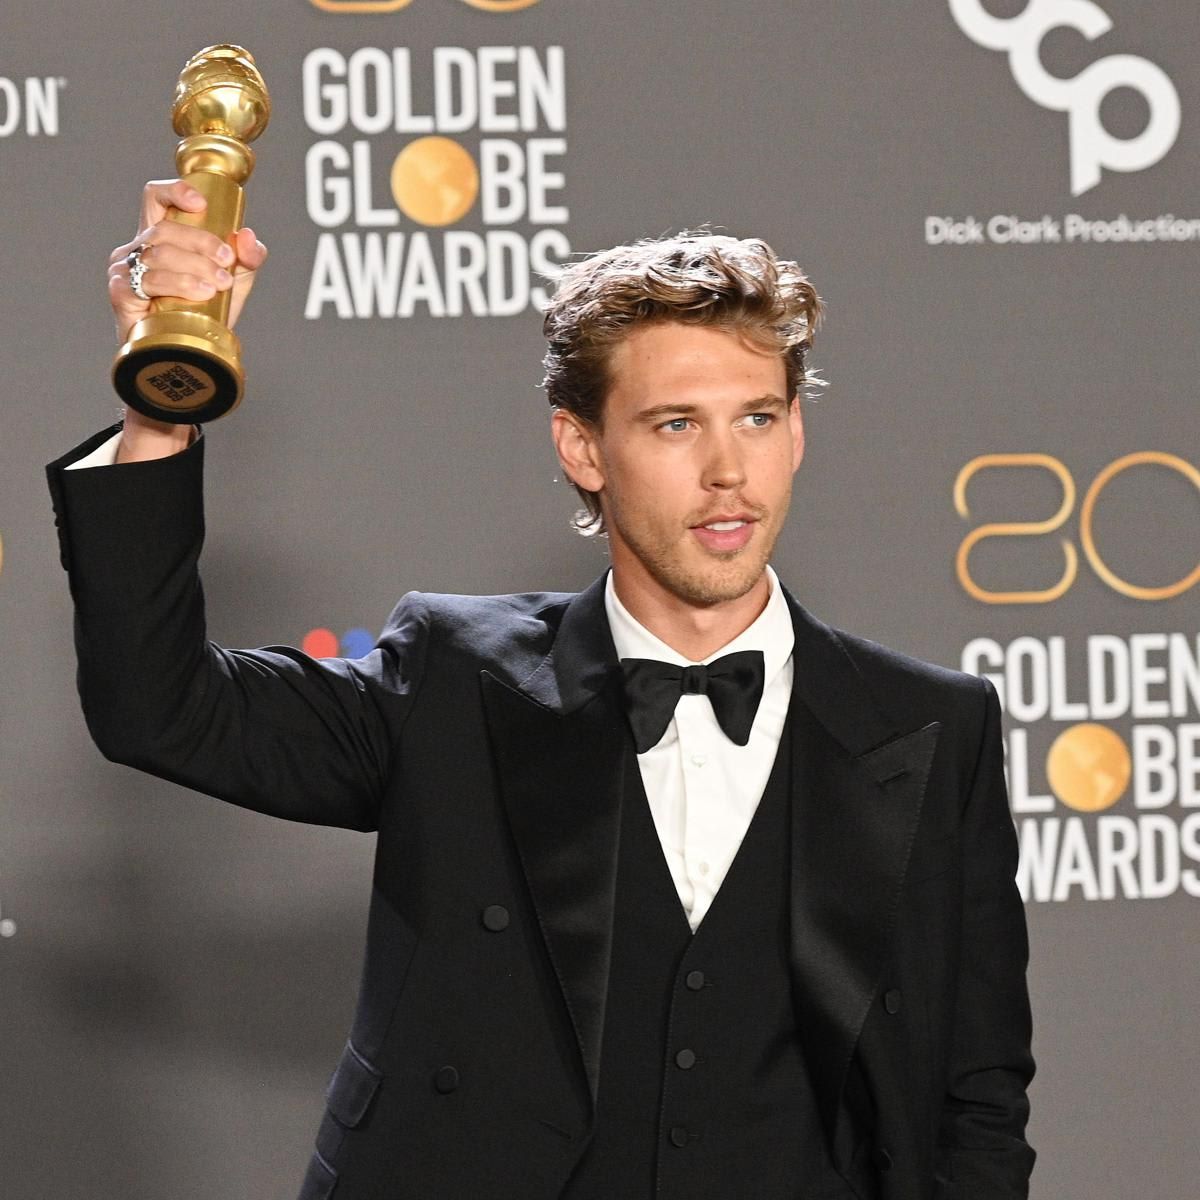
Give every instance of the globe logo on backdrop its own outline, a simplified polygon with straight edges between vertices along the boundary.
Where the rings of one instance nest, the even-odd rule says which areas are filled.
[[[398,208],[411,219],[426,226],[443,226],[452,224],[465,216],[474,204],[479,190],[479,171],[469,152],[458,142],[442,136],[426,136],[409,143],[394,161],[391,172],[391,189]]]
[[[1112,30],[1113,22],[1093,0],[1031,0],[1019,15],[1002,19],[987,12],[980,0],[948,0],[951,13],[962,32],[985,49],[1007,51],[1013,78],[1026,96],[1043,107],[1069,114],[1070,194],[1081,195],[1100,183],[1103,168],[1125,172],[1141,171],[1159,162],[1175,144],[1182,116],[1177,90],[1162,68],[1144,58],[1122,53],[1101,58],[1071,79],[1059,79],[1049,73],[1040,59],[1041,42],[1050,31],[1062,27],[1072,28],[1091,41]],[[1149,108],[1149,119],[1143,131],[1130,138],[1118,138],[1109,133],[1101,119],[1101,104],[1111,92],[1125,87],[1141,93]]]
[[[1005,716],[1005,764],[1010,803],[1021,849],[1016,883],[1025,899],[1037,902],[1164,899],[1176,895],[1200,898],[1200,635],[1179,629],[1122,635],[1082,631],[1070,636],[1026,632],[1005,642],[988,635],[971,638],[962,648],[961,669],[991,680]]]
[[[572,252],[568,236],[566,55],[562,45],[441,45],[419,52],[408,46],[360,46],[348,53],[328,45],[308,51],[302,65],[304,123],[315,137],[304,157],[306,209],[317,233],[304,312],[307,319],[336,318],[506,316],[546,307],[547,287]]]
[[[1181,602],[1200,582],[1200,507],[1186,500],[1120,509],[1120,483],[1130,472],[1147,473],[1160,485],[1172,474],[1191,484],[1200,500],[1200,467],[1161,451],[1138,451],[1115,458],[1088,483],[1078,506],[1075,474],[1063,461],[1045,453],[979,454],[960,470],[953,489],[954,509],[976,523],[955,554],[955,571],[965,596],[982,605],[1041,606],[1061,603],[1086,574],[1112,594],[1101,625],[1048,633],[1045,621],[1033,618],[1020,634],[1005,623],[965,642],[960,667],[993,683],[1005,717],[1005,767],[1021,854],[1016,881],[1023,897],[1034,902],[1200,898],[1200,641],[1191,610],[1181,610],[1177,628],[1153,628],[1157,621],[1140,620],[1130,605]],[[967,503],[967,485],[979,473],[997,473],[993,486],[1008,478],[1006,505],[1027,497],[1030,471],[1046,473],[1058,487],[1057,510],[1038,520],[978,520]],[[1148,534],[1137,519],[1149,517],[1173,564],[1162,579],[1142,578],[1114,565]],[[1026,552],[993,558],[997,546]],[[1103,503],[1108,515],[1097,522],[1095,513]],[[1112,632],[1112,625],[1132,627],[1124,634]],[[1006,640],[996,636],[999,627],[1011,630]],[[1005,493],[992,491],[991,505]]]
[[[1051,746],[1046,763],[1046,772],[1051,789],[1065,805],[1077,811],[1096,812],[1108,809],[1118,801],[1127,788],[1132,771],[1132,761],[1126,744],[1114,731],[1103,725],[1087,722],[1072,726],[1059,735]]]

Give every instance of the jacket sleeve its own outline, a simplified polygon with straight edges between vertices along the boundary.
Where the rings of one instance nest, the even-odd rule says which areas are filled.
[[[423,655],[425,628],[420,600],[401,601],[373,652],[359,660],[315,660],[294,649],[226,650],[206,640],[204,602],[197,566],[204,535],[202,487],[203,439],[171,457],[121,466],[66,469],[113,433],[109,429],[46,468],[58,526],[60,550],[74,601],[79,694],[90,733],[105,757],[260,812],[306,822],[367,830],[377,827],[379,806],[395,742],[409,710]]]
[[[1026,1197],[1035,1154],[1024,1138],[1029,1109],[1027,1090],[1035,1069],[1031,1053],[1031,1017],[1026,981],[1028,942],[1023,905],[1015,882],[1018,851],[1004,780],[999,701],[992,685],[980,679],[985,707],[977,763],[962,815],[963,859],[961,950],[947,1084],[940,1125],[937,1161],[938,1200],[1015,1200]]]

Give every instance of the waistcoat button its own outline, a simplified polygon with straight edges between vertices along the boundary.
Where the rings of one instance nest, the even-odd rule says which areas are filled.
[[[675,1126],[670,1131],[669,1137],[671,1144],[677,1148],[682,1148],[686,1146],[689,1140],[688,1130],[682,1126]]]
[[[705,976],[703,972],[699,970],[693,970],[688,973],[685,978],[685,984],[688,989],[694,991],[700,991],[705,985]]]
[[[893,1015],[897,1013],[901,1006],[901,992],[897,989],[893,988],[885,992],[884,997],[884,1005],[886,1012]]]
[[[484,909],[482,916],[482,922],[487,930],[497,932],[505,930],[510,922],[510,914],[504,906],[498,905],[491,905]]]
[[[694,1066],[697,1060],[694,1051],[685,1048],[679,1051],[675,1057],[676,1064],[680,1069],[689,1070]]]
[[[455,1091],[459,1085],[460,1078],[457,1070],[452,1066],[444,1066],[437,1071],[434,1077],[434,1086],[438,1093],[445,1095]]]

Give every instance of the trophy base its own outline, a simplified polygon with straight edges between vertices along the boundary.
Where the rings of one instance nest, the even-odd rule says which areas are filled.
[[[204,423],[218,419],[236,407],[242,395],[244,377],[240,359],[240,342],[228,327],[203,313],[183,311],[167,311],[152,313],[134,325],[114,361],[112,373],[113,384],[122,401],[148,418],[172,424]]]

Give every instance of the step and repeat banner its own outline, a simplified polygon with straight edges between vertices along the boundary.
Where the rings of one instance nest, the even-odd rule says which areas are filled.
[[[571,533],[573,499],[549,447],[539,315],[558,265],[579,252],[701,224],[766,241],[805,266],[829,308],[813,357],[831,385],[805,407],[809,444],[776,568],[809,607],[832,623],[995,682],[1005,709],[1007,766],[1031,935],[1036,1058],[1031,1139],[1040,1152],[1033,1193],[1044,1200],[1166,1200],[1193,1194],[1200,1171],[1194,1116],[1200,845],[1200,449],[1197,265],[1200,261],[1200,8],[1183,0],[933,0],[903,5],[787,0],[213,0],[200,4],[7,0],[0,46],[0,227],[6,247],[0,517],[0,1194],[8,1200],[54,1197],[282,1200],[295,1194],[354,1002],[372,868],[369,836],[274,823],[105,762],[88,741],[75,696],[70,610],[41,465],[116,418],[105,273],[109,248],[133,237],[142,182],[174,173],[169,98],[184,60],[207,44],[235,41],[253,51],[274,103],[248,190],[247,220],[272,251],[241,324],[248,388],[238,411],[209,428],[205,573],[212,636],[226,645],[298,644],[318,655],[363,653],[404,591],[576,590],[605,569],[604,546]]]

